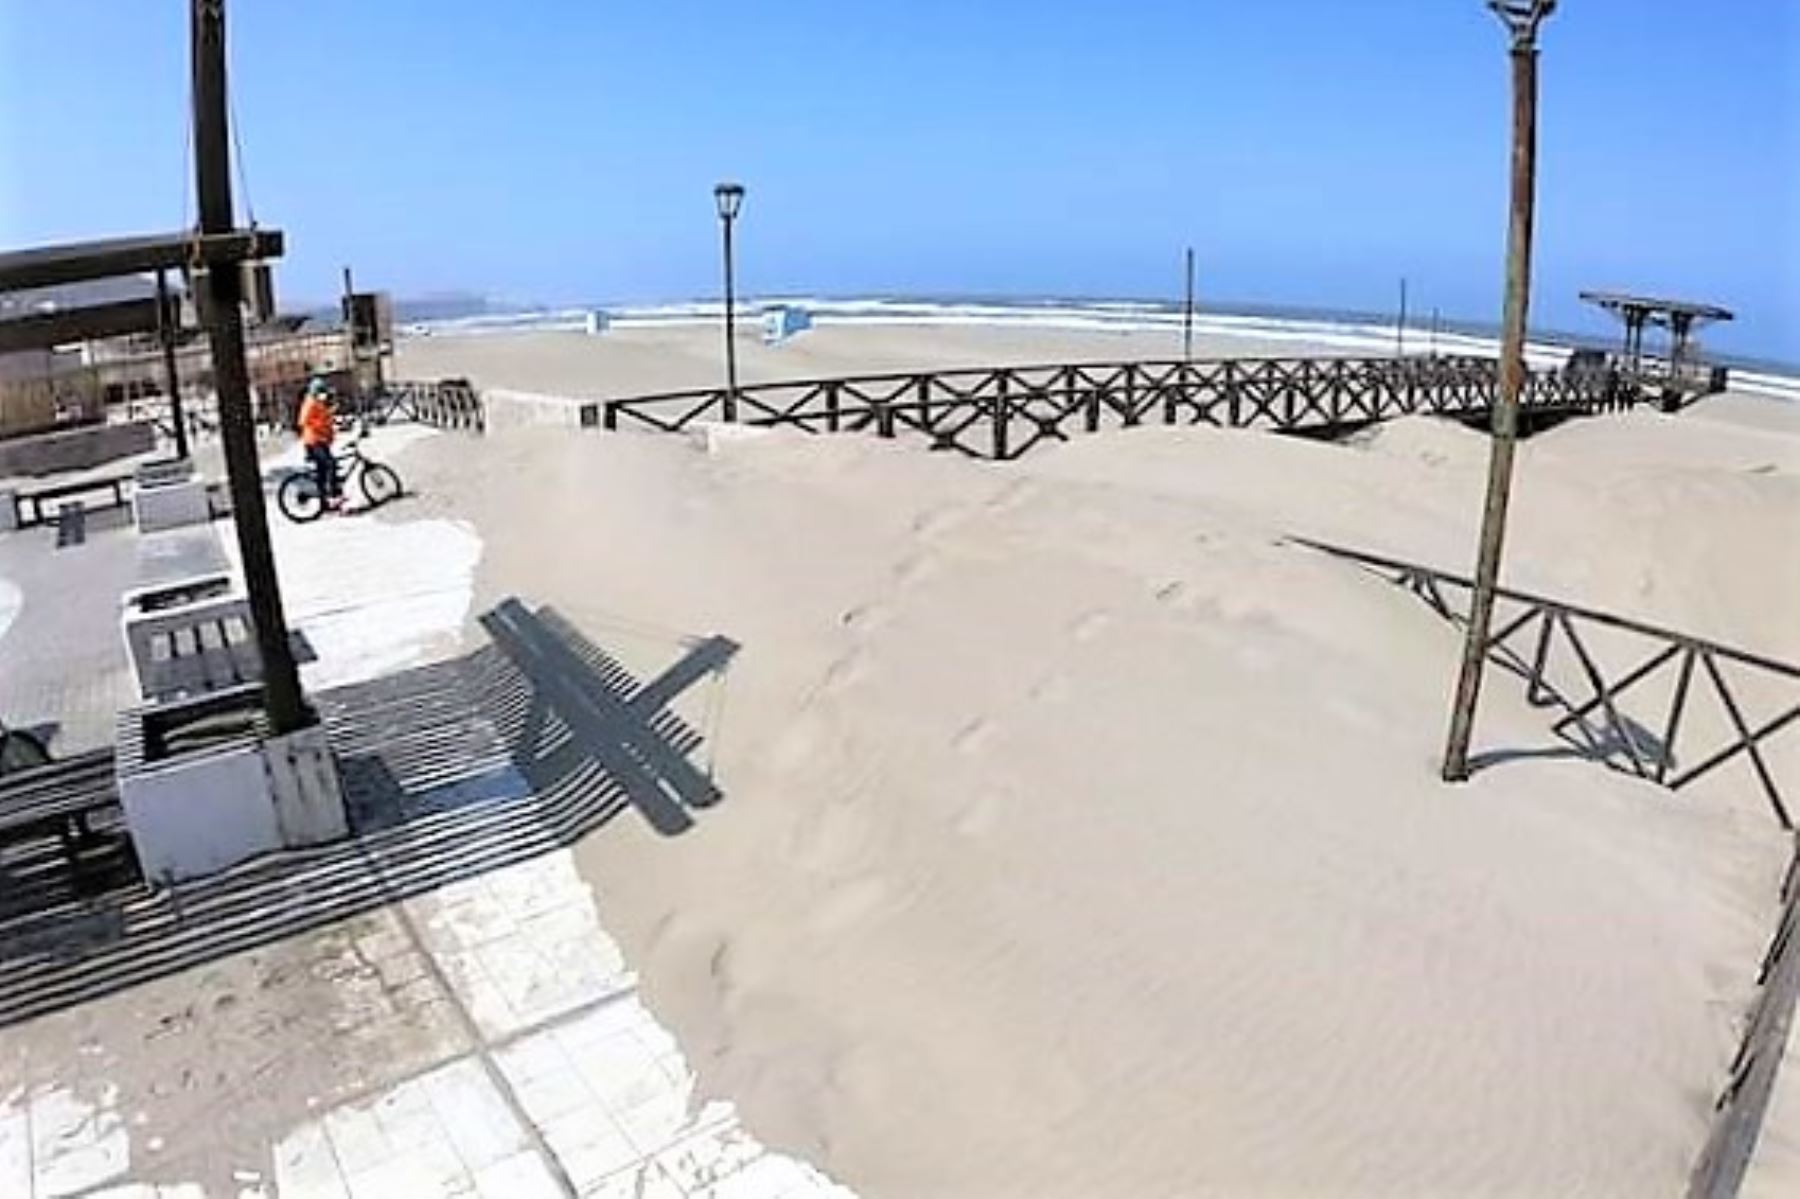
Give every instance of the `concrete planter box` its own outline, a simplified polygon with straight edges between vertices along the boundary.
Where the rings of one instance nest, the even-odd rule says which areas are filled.
[[[165,471],[148,474],[140,470],[132,501],[136,524],[141,532],[155,532],[187,525],[208,523],[211,519],[211,507],[206,484],[189,470],[184,476],[175,476]]]
[[[263,722],[260,688],[245,687],[178,704],[152,705],[122,713],[118,750],[119,794],[134,847],[147,879],[163,885],[208,876],[273,850],[320,844],[344,837],[348,830],[336,767],[323,728],[317,725],[282,737],[270,737]]]
[[[234,588],[228,576],[218,575],[133,591],[125,596],[120,627],[140,698],[157,703],[231,688],[261,678],[261,662],[247,599]]]

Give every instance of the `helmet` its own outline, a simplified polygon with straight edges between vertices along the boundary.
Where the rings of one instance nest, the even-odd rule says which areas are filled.
[[[328,387],[323,377],[315,375],[309,379],[306,388],[307,395],[324,395],[328,393]]]

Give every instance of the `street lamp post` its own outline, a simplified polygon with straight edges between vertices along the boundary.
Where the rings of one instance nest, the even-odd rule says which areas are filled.
[[[721,182],[715,186],[714,193],[717,210],[722,225],[724,284],[724,333],[727,386],[723,408],[724,419],[728,422],[736,421],[738,390],[734,335],[734,299],[733,226],[742,206],[745,189],[735,182]]]
[[[1183,362],[1191,361],[1194,311],[1195,281],[1195,264],[1194,251],[1190,246],[1185,252],[1185,278],[1186,282],[1183,329]]]
[[[1446,781],[1465,781],[1469,774],[1469,749],[1491,626],[1509,498],[1516,437],[1519,397],[1524,378],[1524,348],[1529,294],[1535,183],[1538,29],[1556,7],[1556,0],[1488,0],[1488,5],[1507,26],[1510,36],[1513,107],[1510,215],[1499,390],[1493,414],[1490,465],[1471,609],[1442,774]]]

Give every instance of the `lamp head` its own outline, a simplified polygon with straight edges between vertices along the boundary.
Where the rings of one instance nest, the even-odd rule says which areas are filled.
[[[723,220],[730,221],[737,217],[741,208],[745,192],[743,186],[734,182],[721,182],[714,187],[714,194],[719,216]]]
[[[1557,0],[1488,0],[1488,7],[1498,15],[1512,34],[1516,44],[1529,44],[1535,40],[1539,26],[1555,9]]]

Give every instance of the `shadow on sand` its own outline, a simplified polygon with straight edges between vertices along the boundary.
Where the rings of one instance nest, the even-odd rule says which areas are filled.
[[[497,642],[459,658],[324,692],[314,698],[337,752],[353,836],[330,846],[272,855],[212,878],[154,892],[137,879],[122,831],[73,878],[53,843],[17,847],[0,860],[0,1026],[16,1023],[401,900],[577,842],[631,805],[662,833],[676,835],[694,823],[690,810],[718,802],[722,794],[692,762],[702,736],[666,707],[676,696],[708,675],[721,675],[738,647],[722,637],[696,642],[670,670],[644,684],[548,608],[533,614],[511,599],[483,618]]]

